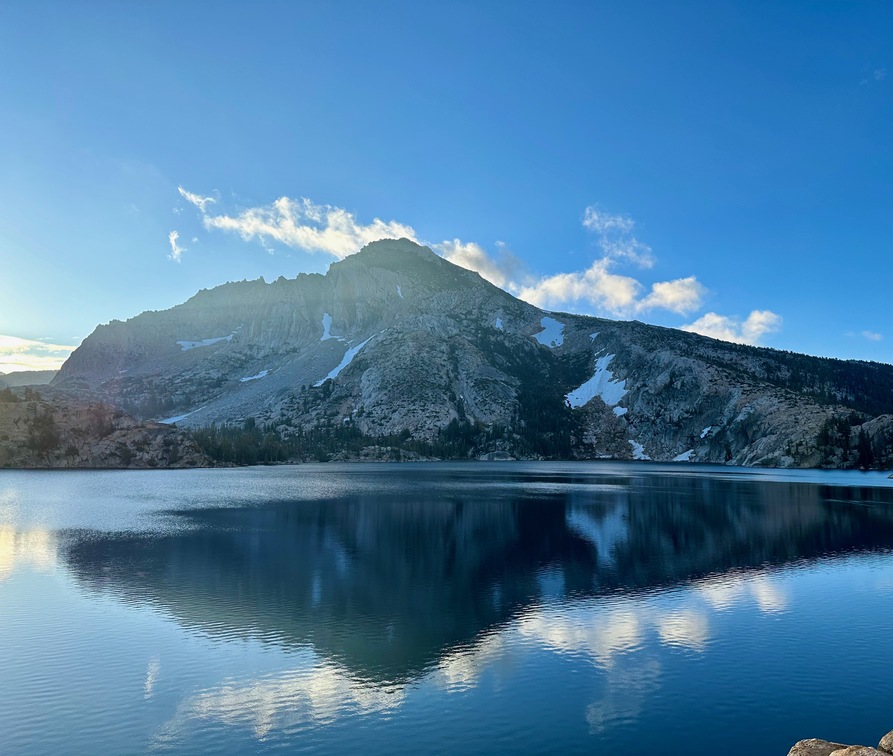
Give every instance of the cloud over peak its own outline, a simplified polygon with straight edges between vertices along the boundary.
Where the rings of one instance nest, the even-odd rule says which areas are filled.
[[[216,229],[238,233],[244,240],[272,241],[311,253],[322,252],[341,259],[355,253],[366,244],[385,238],[405,238],[417,240],[413,227],[393,221],[386,222],[377,218],[365,225],[358,222],[354,214],[344,209],[328,205],[319,205],[306,198],[294,199],[282,196],[269,205],[246,209],[234,215],[208,213],[206,205],[214,199],[195,195],[181,188],[180,193],[200,210],[204,227],[209,230]]]
[[[501,244],[497,255],[491,255],[479,245],[472,242],[464,243],[459,239],[455,239],[430,246],[450,262],[478,273],[485,279],[499,287],[511,291],[517,290],[520,282],[529,275],[525,273],[524,263]]]
[[[548,275],[536,275],[500,241],[493,253],[479,244],[455,238],[437,243],[422,240],[413,227],[394,220],[386,221],[376,218],[367,224],[361,223],[351,211],[331,205],[318,204],[309,199],[281,197],[270,204],[246,208],[234,213],[214,213],[214,197],[199,195],[180,187],[179,194],[198,209],[204,228],[238,233],[245,241],[272,242],[310,253],[326,253],[339,260],[355,253],[370,242],[388,238],[406,238],[419,243],[425,243],[450,262],[477,272],[488,281],[535,305],[552,310],[568,309],[619,317],[630,317],[657,309],[686,316],[700,309],[707,291],[694,275],[647,285],[620,270],[624,265],[650,269],[655,263],[653,249],[634,235],[635,223],[630,216],[613,214],[593,205],[586,208],[581,221],[583,227],[594,236],[594,243],[600,254],[585,269]],[[751,339],[761,326],[749,319],[742,325],[711,312],[686,328],[712,328],[738,339]],[[179,245],[177,232],[170,232],[171,259],[179,260],[183,250]],[[777,328],[777,324],[763,324],[763,334]]]

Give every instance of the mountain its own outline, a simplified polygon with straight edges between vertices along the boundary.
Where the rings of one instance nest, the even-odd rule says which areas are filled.
[[[98,327],[69,358],[52,382],[54,389],[110,401],[136,417],[196,429],[218,426],[199,437],[222,453],[237,443],[236,428],[285,440],[294,457],[356,458],[376,449],[385,455],[472,456],[543,458],[600,458],[674,460],[774,466],[864,466],[893,464],[893,365],[828,359],[727,343],[675,329],[539,310],[407,239],[372,242],[357,254],[331,265],[326,275],[302,274],[294,279],[243,281],[203,290],[179,306]],[[224,438],[218,428],[229,425],[231,433]]]
[[[57,371],[51,370],[29,370],[5,374],[0,372],[0,388],[24,386],[48,385],[56,375]]]

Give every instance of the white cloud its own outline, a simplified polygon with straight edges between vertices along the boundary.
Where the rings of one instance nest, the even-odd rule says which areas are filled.
[[[179,245],[179,231],[173,230],[169,233],[168,238],[171,251],[168,258],[176,262],[181,262],[182,253],[187,250]]]
[[[706,289],[693,275],[689,277],[653,284],[650,293],[637,306],[640,311],[651,309],[665,309],[680,314],[687,314],[700,308]]]
[[[881,67],[873,71],[873,77],[875,81],[883,81],[887,76],[887,71],[886,67]]]
[[[643,268],[650,268],[655,264],[652,248],[632,235],[636,223],[628,216],[612,214],[594,206],[586,207],[582,223],[584,227],[598,236],[597,242],[603,254],[585,270],[548,276],[526,284],[515,292],[519,297],[533,304],[548,309],[583,308],[622,317],[657,309],[662,309],[681,314],[693,312],[700,308],[706,289],[692,276],[675,280],[653,283],[648,294],[641,296],[646,287],[636,278],[615,272],[614,268],[621,263],[632,263]]]
[[[517,293],[520,298],[539,307],[552,310],[571,307],[576,308],[581,305],[618,315],[633,311],[643,284],[631,277],[609,272],[610,261],[598,259],[587,270],[569,273],[562,273],[544,277],[532,284],[520,288]]]
[[[860,333],[864,338],[868,340],[877,342],[883,340],[883,335],[879,333],[868,330],[865,330]]]
[[[526,277],[523,262],[506,249],[504,244],[497,243],[499,253],[497,257],[491,256],[479,245],[473,242],[463,243],[459,238],[433,245],[432,248],[452,263],[477,272],[484,278],[495,285],[510,290],[518,288],[520,280]]]
[[[767,310],[755,310],[742,322],[733,317],[723,316],[713,312],[707,313],[693,323],[681,326],[681,330],[697,333],[713,338],[734,343],[755,345],[759,343],[764,336],[779,331],[783,320],[779,315]]]
[[[0,373],[15,373],[25,370],[58,370],[69,356],[78,347],[59,344],[51,344],[30,339],[21,339],[16,336],[6,336],[0,335]]]
[[[0,335],[0,373],[8,373],[29,370],[57,370],[77,346],[61,345],[35,340],[25,339],[12,336]]]
[[[596,261],[585,271],[547,276],[532,284],[519,289],[516,294],[522,299],[545,309],[553,309],[588,307],[617,316],[629,316],[656,309],[662,309],[681,314],[693,312],[701,306],[706,289],[692,276],[687,278],[653,284],[649,293],[645,297],[640,297],[644,287],[637,279],[610,271],[612,261],[603,258]]]
[[[216,199],[212,197],[199,195],[188,191],[181,186],[178,186],[178,191],[182,197],[195,206],[204,214],[208,205],[216,203]]]
[[[341,259],[355,253],[365,245],[373,241],[389,238],[406,238],[417,241],[416,232],[409,226],[393,221],[385,222],[377,218],[367,225],[359,223],[350,211],[329,205],[319,205],[306,198],[294,199],[282,196],[269,205],[245,209],[237,215],[212,215],[207,213],[207,204],[212,198],[201,198],[181,188],[180,192],[201,211],[204,228],[236,232],[245,240],[271,241],[308,252],[324,252]]]

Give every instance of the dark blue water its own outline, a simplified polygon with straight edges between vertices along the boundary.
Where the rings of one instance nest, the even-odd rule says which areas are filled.
[[[590,753],[783,754],[800,737],[824,737],[844,742],[876,742],[893,724],[893,485],[881,474],[777,473],[656,464],[478,464],[313,466],[170,472],[0,472],[0,749],[3,753],[288,752]]]

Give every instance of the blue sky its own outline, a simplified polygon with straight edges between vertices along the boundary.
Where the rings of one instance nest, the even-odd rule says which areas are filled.
[[[202,289],[232,280],[318,271],[375,235],[404,231],[538,305],[643,320],[812,354],[893,361],[888,299],[893,287],[893,3],[805,2],[355,3],[43,3],[12,1],[0,6],[0,369],[51,364],[101,323],[171,306]]]

